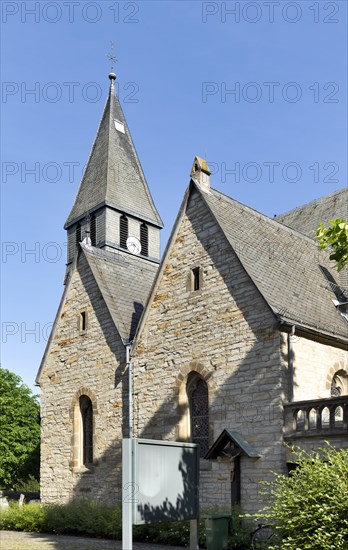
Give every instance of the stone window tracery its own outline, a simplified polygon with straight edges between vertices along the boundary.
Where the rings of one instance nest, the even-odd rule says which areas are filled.
[[[348,393],[348,376],[346,372],[342,370],[340,370],[335,373],[332,379],[330,391],[331,397],[339,397],[343,395],[347,395]]]
[[[209,407],[208,388],[206,382],[198,375],[194,373],[191,377],[188,378],[187,386],[187,390],[189,405],[190,423],[191,441],[200,445],[200,458],[204,457],[209,448]]]
[[[81,465],[88,466],[93,464],[93,408],[92,403],[89,397],[85,395],[82,395],[79,400],[81,422],[80,441],[80,449]]]

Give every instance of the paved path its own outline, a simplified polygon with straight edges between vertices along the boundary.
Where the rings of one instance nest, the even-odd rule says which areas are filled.
[[[29,533],[10,531],[0,531],[0,549],[3,550],[95,550],[121,550],[122,546],[121,542],[102,539],[96,539],[70,536],[48,535],[33,533]],[[134,543],[133,550],[183,550],[182,547],[167,546],[152,544]]]

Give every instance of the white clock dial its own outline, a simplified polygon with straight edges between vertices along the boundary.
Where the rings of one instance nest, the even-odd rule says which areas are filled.
[[[140,254],[141,250],[141,244],[138,238],[133,236],[129,236],[131,237],[128,237],[126,243],[128,251],[136,255]]]

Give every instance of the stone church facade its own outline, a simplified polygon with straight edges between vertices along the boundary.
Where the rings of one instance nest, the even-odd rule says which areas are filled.
[[[210,171],[205,161],[196,156],[185,195],[161,263],[158,238],[163,223],[154,205],[114,88],[115,75],[111,74],[110,92],[82,182],[66,224],[68,239],[68,264],[63,296],[37,379],[42,395],[42,438],[41,493],[44,502],[65,502],[77,498],[91,498],[113,503],[121,501],[121,438],[129,436],[129,368],[131,363],[133,412],[131,426],[133,437],[196,442],[200,444],[200,498],[203,506],[239,504],[249,513],[260,508],[258,481],[271,478],[271,471],[286,472],[293,458],[284,443],[295,443],[310,450],[328,440],[334,445],[348,447],[347,273],[334,271],[326,252],[319,252],[313,234],[319,222],[346,216],[348,200],[346,188],[272,220],[210,187]]]

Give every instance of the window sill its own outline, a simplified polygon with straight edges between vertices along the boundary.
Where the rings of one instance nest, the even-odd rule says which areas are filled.
[[[72,471],[76,474],[90,474],[94,473],[94,467],[92,464],[90,467],[82,466],[77,467],[73,467]]]

